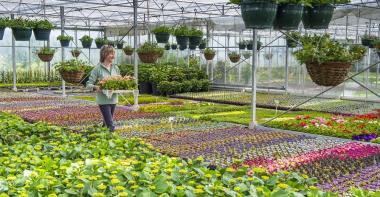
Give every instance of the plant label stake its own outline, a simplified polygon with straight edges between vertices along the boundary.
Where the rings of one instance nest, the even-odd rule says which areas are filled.
[[[274,100],[275,104],[275,107],[276,109],[275,113],[277,116],[277,112],[280,101],[278,100]]]
[[[176,117],[173,116],[169,117],[169,120],[172,134],[174,134],[173,125],[174,120],[175,122],[175,118]]]

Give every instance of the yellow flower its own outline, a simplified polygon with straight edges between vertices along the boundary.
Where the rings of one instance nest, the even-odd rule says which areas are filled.
[[[119,172],[115,171],[112,171],[111,174],[117,174]]]
[[[14,176],[8,176],[7,179],[8,181],[12,181],[16,180],[16,177]]]
[[[278,183],[278,187],[280,187],[282,189],[287,189],[289,186],[288,185],[284,183],[280,183],[279,185]]]
[[[204,192],[204,190],[202,189],[196,189],[193,191],[197,194],[200,194]]]
[[[137,172],[132,172],[132,176],[137,177],[139,176],[139,173]]]
[[[121,192],[121,194],[120,192],[118,196],[121,197],[127,197],[128,195],[129,194],[125,192]]]
[[[302,176],[304,179],[308,179],[310,177],[308,175],[304,174],[302,174]]]
[[[153,185],[149,187],[151,190],[155,190],[157,188]]]
[[[140,186],[137,185],[133,185],[132,184],[131,189],[136,189]]]
[[[114,188],[118,191],[121,191],[125,189],[125,187],[121,186],[117,186]]]
[[[111,179],[115,179],[118,178],[116,175],[112,175],[108,177]]]
[[[230,179],[227,181],[231,184],[237,183],[236,182],[236,180],[234,179]]]
[[[98,193],[93,193],[93,197],[102,197],[106,196],[102,193],[96,192]]]
[[[75,187],[79,189],[85,188],[84,187],[84,186],[81,182],[79,185],[78,183]]]
[[[44,185],[42,184],[40,184],[36,186],[37,190],[41,190],[44,189]]]
[[[120,183],[120,180],[116,178],[115,179],[111,179],[111,183],[113,184],[117,184]]]
[[[180,172],[178,173],[184,174],[188,171],[184,169],[182,169],[178,171]]]
[[[203,162],[204,160],[204,158],[200,156],[196,158],[196,161]]]
[[[254,169],[253,167],[253,171],[256,173],[264,173],[266,170],[264,168],[256,167]]]
[[[57,197],[57,195],[53,193],[54,194],[49,194],[48,197]]]
[[[213,176],[210,174],[206,174],[205,177],[207,178],[211,178]]]
[[[199,189],[203,189],[205,187],[202,185],[197,185],[196,188]]]
[[[186,189],[182,186],[177,186],[176,189],[179,190],[183,190]]]
[[[96,187],[101,190],[104,190],[108,187],[102,183]]]
[[[263,188],[262,187],[258,187],[256,188],[257,192],[263,192]]]
[[[239,192],[240,192],[241,188],[239,187],[234,187],[234,191]]]
[[[267,180],[269,180],[269,177],[264,175],[265,176],[261,176],[262,179],[266,181]]]
[[[90,175],[89,180],[97,180],[97,177],[95,176],[91,176]]]
[[[287,171],[283,171],[284,174],[286,175],[291,174]]]
[[[308,187],[312,190],[316,190],[318,188],[314,186],[312,186]]]
[[[230,167],[225,169],[227,170],[225,171],[229,172],[233,172],[236,171],[232,168]]]
[[[178,163],[177,166],[182,167],[183,165],[183,163]]]
[[[189,181],[188,184],[190,185],[194,185],[195,183],[195,181],[191,180],[193,181]]]

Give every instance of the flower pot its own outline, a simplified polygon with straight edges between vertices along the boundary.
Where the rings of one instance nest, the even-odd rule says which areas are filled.
[[[155,35],[157,42],[158,43],[167,43],[169,39],[170,35],[169,33],[163,32],[161,33],[156,33]]]
[[[250,43],[245,46],[247,46],[247,50],[253,50],[253,45],[254,44]],[[261,46],[261,43],[259,42],[257,42],[257,50],[260,50]]]
[[[291,39],[287,39],[286,42],[287,47],[292,48],[296,48],[298,44],[297,42]]]
[[[243,20],[245,24],[246,28],[261,29],[263,29],[272,28],[274,20],[276,16],[277,6],[277,4],[272,2],[264,2],[266,1],[258,2],[251,2],[248,0],[244,0],[241,4],[241,11]]]
[[[205,52],[204,56],[206,60],[213,60],[214,56],[215,58],[215,53],[213,54],[207,54],[209,53],[206,54]]]
[[[171,48],[172,50],[176,50],[177,49],[177,45],[173,44],[172,43]]]
[[[101,48],[104,44],[103,43],[99,43],[95,42],[97,48],[100,49],[101,49]]]
[[[123,50],[125,54],[125,55],[129,56],[133,54],[133,49],[131,50],[127,49],[123,49]]]
[[[197,46],[201,43],[202,39],[202,37],[194,36],[189,36],[189,45],[193,45]]]
[[[77,52],[71,51],[72,56],[74,57],[78,57],[81,53],[80,51]]]
[[[4,35],[5,27],[0,27],[0,40],[2,40]]]
[[[180,45],[179,48],[182,52],[184,50],[187,49],[187,45]]]
[[[305,29],[327,29],[332,18],[333,13],[334,9],[334,6],[330,5],[313,5],[313,7],[305,7],[303,10],[302,21]]]
[[[117,49],[123,49],[123,43],[118,43],[117,45]]]
[[[171,46],[170,48],[170,45],[165,45],[165,50],[170,50]]]
[[[85,41],[81,41],[83,49],[84,48],[91,48],[92,42],[91,40],[91,42]]]
[[[70,42],[70,40],[60,40],[60,43],[62,47],[68,47]]]
[[[26,28],[12,28],[12,32],[14,37],[16,41],[29,41],[32,34],[32,29],[28,28],[24,29]]]
[[[187,46],[189,41],[189,37],[185,36],[176,36],[176,40],[178,45],[183,46]]]
[[[33,32],[36,40],[48,41],[50,36],[51,29],[42,29],[37,28],[33,29]]]
[[[278,7],[275,21],[274,22],[274,29],[287,30],[294,30],[298,29],[300,23],[302,18],[303,8],[304,7],[300,4],[279,4]]]
[[[139,87],[138,85],[139,93],[142,94],[152,94],[152,84],[149,82],[139,82]]]
[[[194,45],[190,44],[189,47],[190,50],[196,50],[197,46],[198,45]]]
[[[199,48],[201,50],[205,49],[206,48],[206,44],[204,43],[200,43]]]
[[[53,59],[54,55],[55,54],[37,54],[41,61],[45,62],[49,62]]]
[[[154,53],[138,53],[139,59],[144,63],[154,63],[156,62],[158,58],[158,54]]]
[[[232,63],[236,63],[239,62],[240,58],[240,56],[229,56],[229,58]]]
[[[246,44],[239,44],[239,49],[241,50],[245,50],[247,46]],[[251,44],[251,46],[252,46],[252,45]]]
[[[63,80],[67,82],[68,83],[78,83],[82,80],[84,73],[84,71],[79,71],[71,72],[65,71],[61,71],[60,73]]]
[[[309,74],[313,82],[321,86],[336,86],[342,83],[346,77],[351,67],[351,63],[345,62],[327,62],[320,64],[313,62],[308,62],[310,63],[306,63],[306,67]]]

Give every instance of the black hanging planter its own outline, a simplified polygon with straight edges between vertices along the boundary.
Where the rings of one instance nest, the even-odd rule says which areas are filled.
[[[170,35],[169,33],[162,32],[160,33],[155,33],[155,38],[156,36],[157,43],[167,43],[169,39]]]
[[[193,45],[197,46],[200,45],[201,41],[202,41],[202,37],[194,36],[189,36],[189,45]]]
[[[179,48],[182,52],[184,50],[187,49],[187,45],[180,45]]]
[[[97,48],[100,49],[104,44],[103,43],[95,42]]]
[[[245,46],[247,46],[247,50],[253,50],[253,43],[249,43]],[[260,50],[262,43],[261,42],[257,42],[257,50]]]
[[[60,40],[60,43],[62,47],[68,47],[70,42],[70,40]]]
[[[205,49],[206,47],[206,43],[200,43],[199,48],[201,50]]]
[[[296,48],[298,44],[297,42],[291,39],[287,39],[286,42],[287,47],[292,48]]]
[[[0,27],[0,40],[2,40],[4,35],[5,27]]]
[[[177,49],[177,45],[176,44],[172,44],[171,47],[172,50],[176,50]]]
[[[152,94],[152,84],[149,82],[139,82],[139,87],[138,85],[139,93],[142,94]]]
[[[240,51],[241,50],[245,50],[247,46],[248,45],[240,43],[238,44],[239,46]],[[252,45],[251,44],[251,46],[252,46]]]
[[[118,43],[117,45],[117,49],[123,49],[123,43]]]
[[[241,11],[243,20],[245,24],[246,28],[261,29],[273,28],[273,23],[276,16],[277,6],[277,4],[273,2],[260,1],[258,2],[253,2],[249,0],[244,0],[241,4]]]
[[[176,36],[176,40],[178,45],[181,46],[187,46],[189,41],[189,37],[187,36]]]
[[[170,50],[171,46],[169,45],[165,45],[165,50]]]
[[[334,6],[328,4],[326,5],[313,5],[313,7],[308,7],[304,8],[302,17],[302,21],[305,29],[327,29],[332,18],[334,9]]]
[[[196,50],[197,46],[198,45],[194,45],[190,44],[189,47],[190,50]]]
[[[33,32],[36,40],[44,41],[48,41],[50,36],[51,29],[44,29],[36,28],[32,30],[34,31]]]
[[[91,48],[92,42],[93,41],[89,42],[85,41],[81,41],[82,43],[82,47],[85,48]]]
[[[274,29],[287,30],[293,30],[298,29],[300,23],[302,18],[303,8],[304,7],[300,4],[279,4],[278,7],[275,21],[274,22]]]
[[[32,33],[32,29],[28,28],[12,28],[12,32],[14,37],[16,41],[29,41],[31,37]]]

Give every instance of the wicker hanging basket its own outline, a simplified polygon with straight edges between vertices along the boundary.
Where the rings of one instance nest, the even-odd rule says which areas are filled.
[[[81,53],[79,50],[79,52],[71,51],[72,56],[77,58]]]
[[[125,54],[125,55],[129,56],[133,54],[133,49],[131,50],[127,49],[123,49],[123,51]]]
[[[41,61],[45,62],[49,62],[53,59],[54,55],[55,54],[37,54]]]
[[[315,62],[309,62],[311,63],[306,63],[306,67],[309,74],[313,82],[321,86],[336,86],[342,83],[345,79],[351,67],[351,63],[347,62],[327,62],[320,64],[319,64]]]
[[[153,53],[138,53],[139,59],[144,63],[155,63],[157,60],[159,56],[157,55],[159,54]]]
[[[239,62],[240,58],[240,56],[229,56],[229,58],[232,63],[236,63]]]
[[[205,53],[204,56],[206,60],[213,60],[214,56],[215,58],[215,53],[211,54],[209,53]]]
[[[84,71],[78,71],[72,72],[64,71],[60,71],[60,72],[62,79],[68,83],[78,83],[83,79]]]

